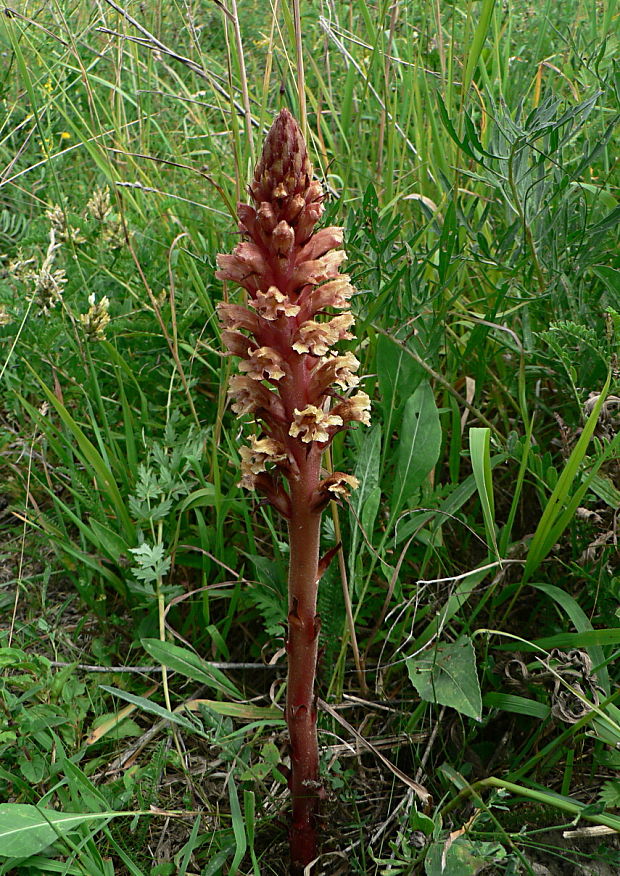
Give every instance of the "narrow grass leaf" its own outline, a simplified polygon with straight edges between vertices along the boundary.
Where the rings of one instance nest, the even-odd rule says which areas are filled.
[[[172,712],[150,700],[107,685],[99,685],[100,689],[105,691],[110,694],[135,705],[144,711],[157,717],[171,722],[183,727],[193,733],[196,733],[198,729],[194,724],[175,712]]]
[[[235,852],[230,871],[235,874],[245,854],[247,847],[247,840],[244,823],[235,782],[231,773],[228,782],[230,809],[233,831],[235,839]]]
[[[135,536],[135,530],[113,475],[100,454],[69,413],[66,408],[49,389],[30,365],[26,362],[25,364],[39,383],[48,401],[55,409],[63,423],[73,436],[85,461],[91,468],[101,489],[108,497],[119,516],[127,533]]]
[[[218,714],[248,721],[259,721],[272,724],[276,723],[284,725],[285,721],[281,710],[274,706],[264,707],[243,703],[220,702],[207,699],[193,699],[184,703],[184,708],[197,713],[203,706]]]
[[[560,533],[556,524],[560,521],[564,524],[563,512],[567,503],[570,492],[592,436],[609,389],[611,377],[610,373],[603,388],[585,425],[582,433],[569,458],[548,501],[531,542],[523,574],[523,583],[527,582],[536,569],[548,554]]]
[[[163,642],[158,639],[141,639],[141,644],[153,659],[191,679],[215,689],[228,696],[240,699],[244,698],[236,686],[231,682],[223,672],[215,667],[210,666],[196,654],[187,649],[169,642]]]
[[[550,707],[546,704],[517,695],[507,694],[500,692],[490,691],[484,695],[482,701],[484,706],[497,709],[515,714],[530,716],[544,721],[550,714]]]
[[[571,621],[579,633],[593,630],[592,625],[582,608],[572,596],[560,588],[550,584],[542,583],[533,583],[529,586],[534,587],[549,596],[560,606]],[[601,645],[592,644],[587,649],[594,666],[599,667],[597,671],[598,679],[609,696],[610,690],[609,674],[604,664],[605,658]]]
[[[470,455],[474,477],[481,503],[486,533],[487,541],[493,548],[495,555],[499,556],[498,548],[496,539],[495,512],[492,476],[492,469],[490,461],[490,428],[484,427],[482,428],[473,428],[469,429],[470,445]]]

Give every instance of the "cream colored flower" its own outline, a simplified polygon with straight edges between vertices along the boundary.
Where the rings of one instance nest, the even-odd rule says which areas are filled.
[[[337,496],[348,497],[351,490],[359,488],[359,481],[355,476],[349,475],[339,472],[334,472],[331,476],[323,480],[319,485],[319,491],[327,491]]]
[[[228,393],[233,402],[231,406],[233,411],[238,414],[247,414],[259,411],[268,412],[278,420],[284,421],[285,417],[283,405],[278,395],[259,382],[245,375],[232,375],[230,382]]]
[[[105,188],[95,188],[91,197],[86,205],[86,213],[91,217],[101,222],[105,221],[111,212],[110,191],[106,186]]]
[[[282,316],[292,317],[297,315],[300,310],[300,306],[290,302],[290,298],[274,286],[270,286],[266,292],[259,290],[255,298],[248,303],[253,305],[261,316],[268,321],[272,321]]]
[[[341,416],[325,412],[321,409],[313,405],[308,405],[302,410],[294,409],[294,420],[289,429],[290,437],[301,437],[302,442],[309,443],[313,441],[324,442],[328,440],[330,436],[327,430],[331,427],[344,425]]]
[[[344,422],[355,421],[360,422],[365,425],[370,425],[370,416],[371,402],[369,397],[364,391],[359,391],[354,395],[336,405],[333,412],[341,417]]]
[[[292,282],[295,289],[307,284],[318,285],[326,281],[334,279],[338,276],[339,266],[346,258],[346,253],[342,250],[332,250],[318,259],[306,261],[300,264],[296,269],[293,274]]]
[[[326,387],[335,383],[345,390],[358,385],[359,383],[359,378],[354,372],[358,370],[360,366],[360,362],[352,352],[347,352],[343,355],[339,356],[332,356],[321,360],[318,366],[313,373],[313,379],[321,386]]]
[[[90,306],[88,312],[78,315],[81,322],[88,340],[93,341],[105,340],[105,330],[110,321],[109,310],[109,300],[106,295],[97,303],[95,293],[92,293],[88,299]]]
[[[241,361],[239,366],[240,370],[247,373],[249,377],[255,380],[261,380],[265,379],[278,380],[284,376],[286,372],[282,369],[283,361],[282,356],[274,349],[268,346],[264,346],[256,349],[251,352],[249,358]]]
[[[253,435],[250,436],[251,446],[244,446],[240,447],[242,479],[239,485],[251,490],[255,489],[255,477],[266,470],[266,464],[279,462],[287,459],[287,455],[283,446],[273,439],[269,438],[258,439]]]
[[[320,286],[312,292],[312,307],[314,312],[322,311],[327,307],[331,307],[335,309],[345,309],[348,305],[348,300],[354,295],[355,291],[354,287],[350,284],[348,275],[343,275]]]
[[[294,350],[300,353],[310,353],[316,356],[323,356],[328,352],[329,348],[342,339],[350,339],[354,336],[346,330],[354,323],[354,318],[350,312],[335,317],[330,321],[322,323],[312,320],[303,323],[299,329],[292,345]]]
[[[34,291],[33,296],[37,301],[42,312],[47,315],[61,300],[63,292],[63,287],[67,282],[65,271],[62,269],[51,270],[44,265],[39,272],[31,272],[27,277],[34,282]]]

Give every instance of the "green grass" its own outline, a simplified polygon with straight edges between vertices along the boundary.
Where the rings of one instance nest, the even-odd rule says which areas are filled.
[[[320,728],[326,790],[324,872],[336,873],[346,853],[350,874],[440,874],[443,853],[455,873],[531,874],[534,861],[572,856],[577,874],[593,859],[620,866],[611,837],[562,840],[560,831],[588,825],[620,829],[619,759],[617,514],[620,503],[618,344],[620,329],[617,138],[620,98],[617,85],[618,15],[615,3],[420,2],[301,3],[308,137],[316,171],[330,188],[325,222],[344,225],[365,389],[373,400],[372,429],[338,436],[332,464],[359,477],[361,489],[323,525],[324,550],[343,540],[342,562],[331,565],[320,586],[324,652],[319,670]],[[0,463],[3,477],[0,668],[0,874],[283,874],[286,867],[286,750],[282,726],[287,533],[269,511],[237,487],[241,427],[225,400],[230,361],[222,356],[214,307],[227,291],[215,277],[215,256],[236,242],[234,215],[273,115],[283,104],[300,113],[293,4],[131,4],[125,17],[108,4],[60,0],[41,6],[25,2],[0,21],[0,163]],[[94,341],[91,295],[109,299],[109,322]],[[91,199],[108,191],[109,210],[97,216]],[[433,797],[425,808],[415,782]]]

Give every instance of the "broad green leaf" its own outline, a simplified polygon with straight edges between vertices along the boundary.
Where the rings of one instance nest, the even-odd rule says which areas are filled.
[[[91,515],[89,522],[91,528],[103,551],[112,559],[117,563],[122,556],[127,554],[129,547],[123,537],[98,521]]]
[[[397,515],[404,503],[422,484],[438,460],[441,442],[441,429],[439,417],[432,390],[428,382],[423,382],[406,402],[403,421],[400,431],[399,447],[391,511],[393,518]]]
[[[86,822],[98,820],[103,824],[109,819],[121,813],[110,812],[90,813],[70,813],[47,809],[43,809],[27,804],[8,803],[0,805],[0,856],[11,857],[29,857],[40,852],[60,838]]]
[[[459,837],[451,844],[449,838],[432,843],[425,858],[425,868],[426,876],[474,876],[489,861],[475,853],[475,847],[471,841],[464,837]]]
[[[242,699],[242,694],[221,670],[211,666],[196,654],[187,649],[169,642],[163,642],[158,639],[141,639],[141,644],[153,659],[191,679],[215,689],[229,696]]]
[[[380,504],[381,496],[381,489],[377,486],[370,492],[365,501],[361,513],[360,522],[365,533],[370,536]]]
[[[470,637],[462,637],[455,643],[440,643],[428,651],[406,660],[409,677],[423,700],[451,707],[464,714],[480,721],[482,712],[482,703],[473,645]]]
[[[353,572],[361,535],[358,525],[370,536],[378,508],[381,494],[379,485],[381,446],[381,425],[376,423],[364,437],[359,453],[357,464],[354,472],[359,482],[359,488],[352,493],[350,521],[352,537],[349,558],[351,573]]]
[[[383,334],[379,334],[377,338],[376,360],[377,364],[377,373],[381,400],[386,414],[386,420],[390,419],[392,413],[399,405],[401,399],[410,395],[420,382],[424,374],[422,369],[400,344]]]

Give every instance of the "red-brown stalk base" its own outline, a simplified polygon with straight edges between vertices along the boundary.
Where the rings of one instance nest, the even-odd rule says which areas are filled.
[[[304,870],[317,856],[316,818],[322,791],[319,775],[316,704],[314,691],[320,623],[316,610],[318,580],[319,544],[321,513],[310,509],[309,495],[318,477],[318,457],[315,465],[310,465],[299,482],[291,484],[292,513],[289,522],[290,549],[288,637],[287,643],[288,673],[286,715],[290,738],[291,771],[289,781],[293,807],[290,833],[291,873],[300,876]]]

